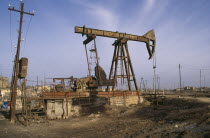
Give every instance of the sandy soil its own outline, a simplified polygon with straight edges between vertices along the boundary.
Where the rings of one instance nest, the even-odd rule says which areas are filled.
[[[178,98],[177,96],[171,96],[166,98],[157,106],[151,105],[149,96],[145,99],[149,100],[138,106],[126,107],[106,107],[106,112],[87,115],[86,116],[70,118],[65,120],[45,120],[39,117],[30,122],[30,126],[26,127],[20,124],[11,125],[7,119],[5,119],[3,115],[0,115],[0,137],[168,137],[195,137],[197,138],[210,137],[210,98],[204,97],[199,97],[195,98],[191,97]]]

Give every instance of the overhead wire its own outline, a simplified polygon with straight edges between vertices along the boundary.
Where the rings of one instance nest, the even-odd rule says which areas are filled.
[[[32,16],[30,16],[30,19],[28,23],[25,35],[24,43],[22,53],[23,55],[26,45],[27,37],[30,26],[32,18]]]
[[[10,12],[10,34],[9,32],[10,36],[11,49],[11,53],[13,57],[14,56],[13,49],[12,34],[12,31],[11,33],[12,27],[12,22],[11,24],[12,20],[11,11]],[[15,65],[13,65],[13,70],[12,68],[13,71],[12,76],[15,75],[14,69],[15,71]],[[14,81],[13,76],[11,82],[13,85]],[[16,57],[14,57],[14,61],[12,62],[14,62]]]
[[[156,97],[156,53],[155,51],[153,58],[153,68],[154,72],[153,83],[153,89],[155,93],[155,99]]]
[[[11,13],[11,9],[10,12],[10,27],[9,31],[10,29],[9,35],[10,33],[10,41],[11,47],[11,51],[12,57],[14,55],[13,51],[13,47],[12,36],[11,29],[12,31],[12,25],[11,24],[12,20]]]

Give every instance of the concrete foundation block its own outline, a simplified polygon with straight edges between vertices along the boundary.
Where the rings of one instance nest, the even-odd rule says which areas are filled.
[[[125,96],[127,97],[122,96],[118,96],[116,97],[111,97],[110,100],[110,105],[119,106],[125,106],[136,105],[143,102],[143,97],[141,96],[137,97],[139,96]]]
[[[66,104],[66,99],[64,100],[47,100],[47,109],[46,114],[47,112],[47,118],[50,119],[66,119],[72,116],[78,116],[80,115],[81,107],[78,105],[72,105],[72,100],[68,100]]]
[[[80,116],[83,110],[81,105],[74,105],[71,98],[67,100],[65,99],[61,100],[47,100],[47,111],[46,111],[48,120],[49,119],[66,119],[73,116]],[[143,102],[143,97],[141,96],[125,96],[127,97],[121,96],[117,96],[115,97],[111,97],[109,98],[109,102],[111,106],[125,106],[136,105]],[[99,97],[91,104],[94,106],[102,106],[108,103],[108,98]]]

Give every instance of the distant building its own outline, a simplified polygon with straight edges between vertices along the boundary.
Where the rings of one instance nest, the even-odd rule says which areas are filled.
[[[183,90],[192,90],[190,91],[197,89],[194,87],[187,86],[183,88],[185,89]]]
[[[0,77],[0,89],[7,88],[9,87],[9,81],[8,77]]]
[[[0,96],[4,99],[6,99],[6,101],[10,99],[10,89],[1,89],[0,92]]]
[[[176,91],[180,91],[180,88],[176,88]],[[181,88],[181,92],[182,91],[185,89]]]

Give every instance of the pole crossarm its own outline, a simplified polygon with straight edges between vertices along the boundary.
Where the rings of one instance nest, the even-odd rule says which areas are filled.
[[[34,13],[27,12],[15,9],[14,7],[10,8],[9,6],[8,10],[19,12],[24,14],[28,14],[29,15],[34,16]]]
[[[103,30],[88,28],[84,27],[86,26],[81,27],[75,26],[75,33],[83,34],[82,35],[82,36],[86,35],[88,37],[93,35],[98,36],[113,38],[122,39],[131,40],[129,41],[145,42],[146,44],[149,55],[149,59],[151,59],[155,51],[155,45],[156,41],[155,34],[154,30],[151,30],[147,32],[147,33],[142,36],[130,34],[116,32]],[[87,41],[86,39],[86,44],[90,42],[91,41],[90,37]]]

